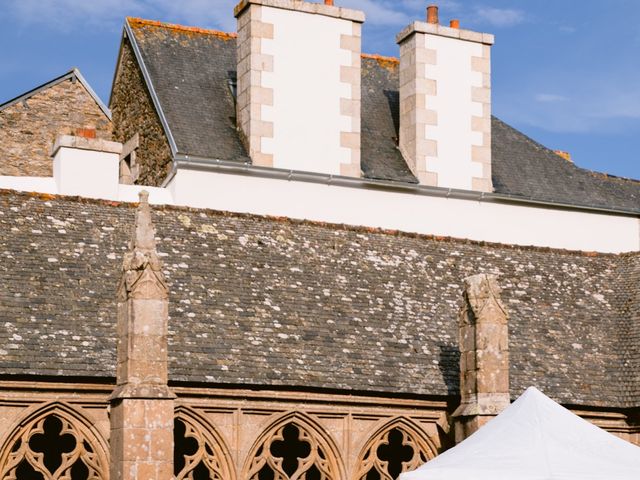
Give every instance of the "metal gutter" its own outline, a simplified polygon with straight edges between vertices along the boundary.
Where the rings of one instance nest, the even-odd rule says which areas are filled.
[[[612,214],[625,216],[640,217],[640,212],[629,210],[604,208],[565,203],[557,203],[541,200],[529,199],[506,194],[490,193],[456,189],[451,189],[383,180],[349,177],[267,167],[255,166],[247,162],[244,163],[179,154],[174,155],[172,169],[161,186],[166,187],[171,181],[179,168],[258,177],[355,188],[372,189],[401,192],[410,194],[494,203],[518,204],[526,206],[575,210],[593,213]]]
[[[159,117],[167,138],[173,158],[178,154],[178,149],[171,131],[166,117],[162,109],[160,101],[154,88],[152,80],[144,61],[140,50],[127,19],[124,26],[125,32],[128,37],[144,79],[148,90],[154,104],[157,113]]]
[[[92,97],[106,116],[111,120],[111,111],[102,101],[82,75],[78,69],[74,67],[72,70],[48,82],[20,95],[0,105],[0,111],[5,109],[29,98],[43,91],[62,83],[63,81],[77,79]]]

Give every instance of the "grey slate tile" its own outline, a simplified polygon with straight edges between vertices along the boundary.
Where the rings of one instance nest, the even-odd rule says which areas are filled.
[[[210,211],[168,207],[154,210],[158,242],[170,291],[170,376],[173,381],[305,388],[447,396],[458,393],[457,319],[465,276],[482,272],[497,273],[510,316],[511,380],[514,397],[533,384],[561,402],[608,407],[638,406],[640,395],[638,337],[640,261],[638,255],[593,255],[547,249],[523,248]],[[51,199],[5,191],[0,192],[0,325],[0,376],[31,372],[42,375],[80,376],[101,379],[115,374],[115,290],[133,219],[133,207],[59,197]]]
[[[156,22],[137,22],[130,20],[134,34],[180,152],[191,155],[231,161],[250,162],[235,128],[235,107],[228,80],[236,78],[236,42],[233,36],[218,32],[180,28]],[[496,192],[534,200],[640,212],[640,181],[610,177],[577,167],[498,119],[493,117],[492,128],[493,183]],[[362,66],[362,171],[366,178],[412,183],[417,182],[397,147],[399,114],[398,101],[398,63],[394,60],[364,55]]]

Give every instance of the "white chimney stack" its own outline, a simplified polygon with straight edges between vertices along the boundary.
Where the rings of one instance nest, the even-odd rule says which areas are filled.
[[[95,131],[93,137],[61,135],[56,138],[52,151],[53,163],[53,174],[58,194],[79,196],[91,198],[111,199],[118,198],[120,155],[123,147],[121,143],[113,142],[95,138]],[[84,135],[90,129],[81,129],[77,134]]]
[[[294,170],[360,177],[361,29],[365,17],[362,12],[333,6],[333,0],[327,0],[322,4],[293,0],[242,0],[234,10],[238,23],[238,56],[237,107],[238,124],[254,165]]]
[[[489,192],[493,190],[491,172],[491,46],[494,42],[493,35],[459,29],[459,21],[453,20],[450,28],[439,25],[437,6],[427,8],[427,22],[413,22],[396,37],[400,48],[400,148],[409,165],[421,184],[440,187]]]

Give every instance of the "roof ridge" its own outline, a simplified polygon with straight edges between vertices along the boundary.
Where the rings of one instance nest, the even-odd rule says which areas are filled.
[[[512,125],[507,123],[496,116],[492,114],[492,118],[496,120],[508,128],[514,131],[526,139],[525,140],[537,148],[560,157],[563,161],[568,162],[558,155],[554,150],[534,139],[528,134]],[[628,177],[617,176],[604,172],[597,171],[586,168],[576,164],[574,162],[570,162],[575,169],[582,171],[593,177],[599,177],[607,180],[626,181],[636,184],[640,184],[640,179],[635,179]]]
[[[340,230],[421,239],[447,243],[457,243],[507,249],[543,252],[554,252],[559,254],[574,255],[586,257],[613,257],[622,258],[640,256],[638,252],[611,253],[575,250],[529,245],[510,244],[448,236],[410,232],[394,229],[387,229],[379,227],[371,227],[313,220],[291,218],[284,216],[270,215],[228,211],[211,208],[201,208],[168,204],[155,204],[151,207],[156,211],[165,211],[206,212],[217,215],[227,217],[248,218],[293,224],[330,228]],[[0,188],[0,198],[13,195],[17,197],[34,198],[44,201],[71,201],[79,203],[101,205],[111,207],[117,207],[136,208],[139,203],[126,201],[99,199],[68,195],[21,191],[4,188]]]
[[[398,58],[389,56],[384,56],[376,54],[372,54],[362,53],[361,56],[362,59],[367,59],[376,61],[380,67],[390,71],[393,71],[398,68],[400,61]]]
[[[376,54],[362,53],[360,57],[365,58],[372,59],[382,61],[387,61],[395,63],[399,63],[400,59],[397,57],[391,56],[387,56]]]
[[[137,17],[126,17],[126,21],[132,28],[138,26],[149,26],[165,28],[193,33],[197,33],[216,36],[228,40],[237,38],[237,33],[233,32],[225,32],[214,29],[207,29],[198,27],[188,26],[166,22],[160,22],[162,21],[144,19]]]
[[[152,26],[202,34],[212,35],[229,39],[233,39],[237,38],[237,32],[226,32],[215,29],[207,29],[199,27],[189,26],[167,22],[145,19],[138,17],[126,17],[127,22],[133,27],[137,25],[142,26]],[[384,62],[397,63],[401,62],[399,58],[394,56],[388,56],[370,53],[361,53],[361,57],[364,58],[376,60],[381,63]]]

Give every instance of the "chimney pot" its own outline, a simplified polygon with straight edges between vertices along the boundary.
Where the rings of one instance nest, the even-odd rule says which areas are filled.
[[[427,23],[432,24],[439,24],[438,7],[437,5],[431,5],[427,7]]]
[[[329,6],[333,6],[334,4],[334,0],[324,0],[324,4]]]
[[[460,29],[460,21],[457,19],[452,19],[450,22],[450,28],[459,29]]]

